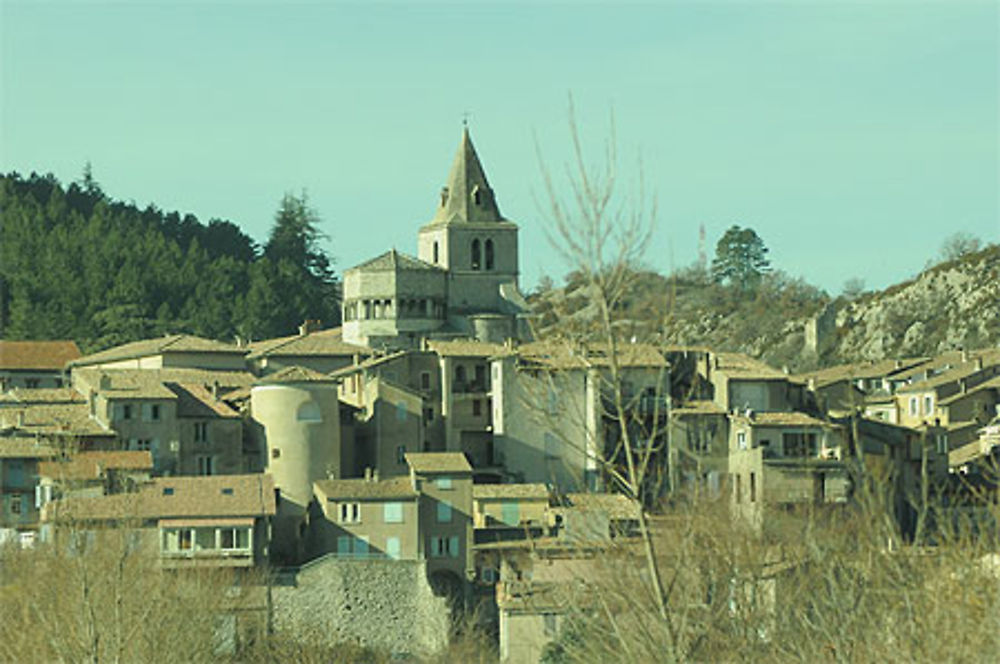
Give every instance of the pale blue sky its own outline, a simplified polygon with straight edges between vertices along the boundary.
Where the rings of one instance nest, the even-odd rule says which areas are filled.
[[[521,224],[522,284],[530,289],[543,271],[558,278],[566,271],[546,242],[536,198],[542,191],[534,139],[557,168],[568,154],[567,95],[573,93],[583,136],[598,150],[613,106],[623,167],[641,150],[647,183],[657,191],[660,216],[646,262],[664,271],[696,259],[699,223],[706,227],[710,252],[721,233],[733,223],[754,227],[770,248],[773,265],[837,293],[853,275],[878,288],[911,276],[937,251],[944,236],[961,229],[993,242],[999,241],[998,4],[947,0],[936,2],[707,2],[639,4],[525,3],[42,2],[0,1],[0,171],[52,172],[65,182],[77,179],[87,159],[107,193],[116,198],[235,221],[257,240],[264,240],[282,192],[307,188],[341,270],[393,247],[415,254],[417,228],[431,218],[468,110],[472,135],[505,216]]]

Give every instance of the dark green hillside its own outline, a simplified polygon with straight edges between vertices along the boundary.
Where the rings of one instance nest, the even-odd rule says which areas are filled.
[[[214,218],[205,224],[192,215],[161,211],[151,204],[144,209],[108,198],[87,173],[82,181],[63,187],[53,175],[25,177],[12,173],[0,176],[0,332],[7,339],[75,339],[87,351],[171,332],[187,332],[211,338],[259,338],[290,333],[304,317],[335,323],[338,315],[337,290],[328,255],[317,248],[316,216],[303,197],[286,196],[281,202],[271,237],[281,239],[260,247],[235,224]],[[287,250],[289,233],[302,235],[294,251]]]

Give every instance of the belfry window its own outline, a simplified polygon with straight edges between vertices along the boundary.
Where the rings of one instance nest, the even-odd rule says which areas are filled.
[[[437,241],[434,241],[433,246],[433,263],[437,264],[439,260],[439,245]]]
[[[481,252],[480,241],[477,239],[473,239],[471,246],[471,268],[474,270],[481,270]]]
[[[473,189],[472,193],[473,201],[476,206],[482,206],[482,195],[480,189],[477,184]]]
[[[485,269],[489,271],[494,269],[494,248],[492,239],[486,239],[484,248],[485,260]]]

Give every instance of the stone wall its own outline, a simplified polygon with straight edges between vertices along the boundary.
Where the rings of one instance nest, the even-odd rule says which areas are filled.
[[[340,558],[328,555],[282,575],[273,590],[274,627],[277,632],[303,642],[321,640],[326,643],[355,642],[367,647],[389,650],[395,654],[431,654],[446,647],[450,623],[449,609],[446,599],[434,596],[427,581],[424,561]]]

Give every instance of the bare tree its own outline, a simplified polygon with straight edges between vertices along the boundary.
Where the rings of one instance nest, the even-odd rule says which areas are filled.
[[[655,198],[647,194],[641,161],[630,192],[619,176],[614,117],[610,118],[610,132],[596,166],[586,159],[571,99],[568,110],[573,159],[565,166],[565,178],[557,184],[539,150],[539,158],[546,193],[544,209],[551,225],[546,229],[551,244],[557,249],[581,283],[590,303],[592,315],[577,327],[566,331],[560,343],[600,347],[602,356],[595,376],[601,381],[603,415],[613,428],[614,446],[609,450],[600,439],[595,446],[583,443],[615,486],[641,504],[651,461],[662,450],[661,405],[666,403],[663,381],[657,381],[654,395],[644,403],[651,406],[652,413],[639,408],[641,396],[631,392],[626,383],[623,361],[636,338],[623,339],[623,331],[632,329],[621,316],[657,217]],[[639,511],[639,525],[652,592],[661,619],[668,618],[661,578],[644,509]]]
[[[973,253],[979,250],[981,246],[981,240],[977,237],[967,232],[959,231],[947,237],[942,243],[939,256],[941,262],[947,262],[958,259],[968,254]]]

